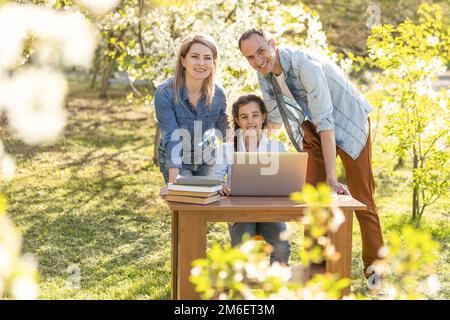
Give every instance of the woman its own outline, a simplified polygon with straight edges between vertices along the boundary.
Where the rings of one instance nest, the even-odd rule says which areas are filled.
[[[255,95],[245,95],[240,97],[232,106],[232,111],[234,122],[234,127],[236,134],[234,143],[228,143],[223,149],[222,160],[222,164],[217,164],[215,170],[214,175],[223,180],[227,174],[229,182],[231,173],[230,156],[234,151],[245,152],[285,152],[285,148],[279,141],[268,139],[264,132],[266,125],[267,110],[262,99]],[[242,223],[229,223],[229,230],[233,246],[237,245],[241,242],[243,234],[248,234],[252,236],[259,233],[273,248],[271,255],[271,262],[277,261],[283,264],[288,264],[290,252],[290,245],[288,240],[280,240],[280,234],[286,230],[286,223],[282,222],[266,222],[262,223],[248,222]],[[221,195],[229,195],[232,189],[225,183]]]
[[[224,138],[229,125],[226,110],[226,98],[222,88],[215,84],[215,77],[218,60],[218,52],[214,41],[205,35],[196,35],[187,38],[183,41],[178,53],[174,75],[158,86],[155,96],[156,117],[161,129],[161,142],[158,149],[158,160],[166,185],[162,187],[160,193],[164,198],[167,194],[167,183],[173,182],[178,175],[211,175],[214,165],[216,128]]]

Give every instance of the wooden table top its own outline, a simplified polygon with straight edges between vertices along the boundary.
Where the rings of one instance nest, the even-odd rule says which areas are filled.
[[[171,210],[196,211],[221,211],[241,209],[252,210],[265,210],[290,211],[297,210],[300,208],[306,208],[307,204],[300,204],[291,200],[287,197],[254,197],[233,196],[229,197],[222,197],[220,201],[206,205],[193,204],[176,202],[167,202]],[[365,210],[367,206],[349,196],[340,195],[333,197],[333,205],[342,209],[359,210]]]

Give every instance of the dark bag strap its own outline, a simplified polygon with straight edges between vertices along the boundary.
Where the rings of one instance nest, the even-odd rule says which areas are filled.
[[[292,132],[292,130],[289,124],[287,112],[287,108],[284,101],[282,91],[273,73],[271,73],[270,80],[271,80],[273,92],[284,124],[284,126],[289,137],[292,143],[298,152],[302,151],[300,147],[297,143]]]

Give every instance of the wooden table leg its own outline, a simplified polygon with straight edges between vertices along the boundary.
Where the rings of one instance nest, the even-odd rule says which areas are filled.
[[[202,216],[204,215],[193,212],[187,212],[179,211],[178,220],[178,286],[178,299],[194,300],[199,298],[194,286],[189,280],[193,260],[206,257],[206,222]]]
[[[336,261],[326,261],[326,268],[327,272],[333,273],[337,273],[342,278],[347,278],[351,279],[352,253],[352,236],[353,214],[353,210],[342,210],[345,217],[345,220],[336,233],[329,231],[328,236],[335,247],[336,252],[340,253],[340,258]],[[342,291],[343,296],[350,294],[350,285]]]
[[[178,211],[172,211],[171,236],[172,234],[171,242],[172,256],[171,254],[172,267],[172,271],[171,278],[172,276],[171,287],[171,296],[173,300],[177,300],[178,285],[177,287],[178,279]]]

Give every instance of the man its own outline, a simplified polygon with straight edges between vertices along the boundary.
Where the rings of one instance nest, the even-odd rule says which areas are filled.
[[[362,238],[362,257],[364,264],[364,273],[367,278],[371,275],[366,270],[378,257],[378,251],[383,245],[382,231],[374,199],[374,181],[371,165],[371,147],[369,114],[372,109],[369,103],[333,62],[324,56],[278,47],[273,39],[269,39],[261,29],[250,29],[239,38],[239,48],[250,64],[258,73],[258,77],[264,100],[268,109],[268,120],[271,128],[279,128],[283,122],[292,143],[298,151],[302,150],[308,153],[307,183],[315,185],[319,182],[326,182],[338,194],[349,194],[347,187],[337,181],[336,170],[336,158],[338,154],[344,165],[348,186],[352,196],[367,206],[367,210],[355,212],[360,226]]]

